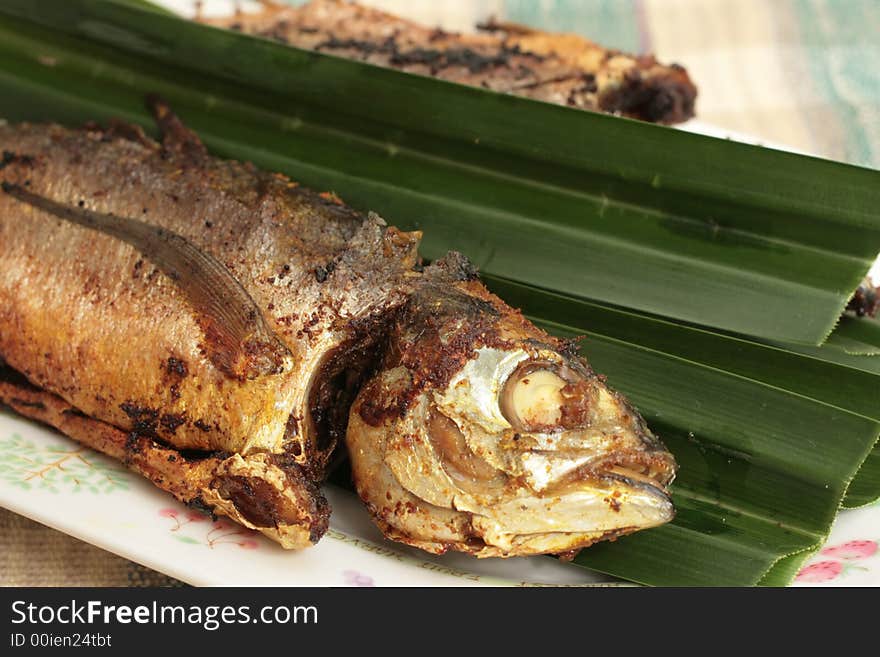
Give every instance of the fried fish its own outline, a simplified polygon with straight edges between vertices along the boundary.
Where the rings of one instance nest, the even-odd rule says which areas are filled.
[[[521,25],[491,20],[478,26],[482,34],[462,34],[433,29],[373,8],[341,0],[314,0],[300,7],[264,1],[262,11],[201,20],[206,23],[280,41],[298,47],[455,82],[587,110],[607,112],[648,121],[673,125],[693,117],[697,90],[684,68],[678,65],[662,65],[651,55],[636,56],[604,47],[578,35],[548,33]]]
[[[484,287],[467,259],[454,252],[424,268],[417,255],[420,233],[396,230],[374,213],[360,214],[329,194],[318,194],[285,177],[242,163],[215,158],[160,100],[150,102],[164,138],[158,143],[130,124],[70,129],[55,125],[0,125],[0,402],[121,461],[188,505],[230,518],[293,549],[315,544],[327,528],[329,508],[319,489],[336,448],[347,448],[356,489],[386,536],[437,553],[452,549],[487,557],[570,552],[601,540],[667,522],[674,513],[667,490],[676,463],[629,403],[592,371],[572,345],[540,330]]]

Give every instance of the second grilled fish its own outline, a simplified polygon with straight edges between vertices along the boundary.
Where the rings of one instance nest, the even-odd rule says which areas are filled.
[[[160,101],[151,104],[165,138],[158,144],[130,125],[72,130],[55,125],[0,126],[0,364],[0,400],[18,412],[54,426],[83,443],[114,456],[184,502],[258,530],[289,548],[309,546],[325,532],[329,510],[318,488],[337,443],[346,442],[357,490],[386,536],[435,552],[455,549],[483,556],[567,553],[600,540],[667,522],[674,514],[666,489],[675,473],[675,462],[624,398],[607,387],[570,345],[541,331],[485,289],[467,260],[454,252],[423,270],[416,255],[420,235],[389,228],[376,214],[360,215],[332,196],[313,193],[282,176],[210,156],[199,141]]]
[[[671,124],[692,119],[698,90],[683,67],[659,63],[652,55],[637,56],[604,47],[578,35],[549,33],[522,25],[492,21],[478,26],[482,34],[460,34],[427,27],[374,8],[342,0],[313,0],[299,7],[262,0],[263,10],[200,21],[274,40],[294,46],[409,72],[581,109],[618,114],[647,121]]]

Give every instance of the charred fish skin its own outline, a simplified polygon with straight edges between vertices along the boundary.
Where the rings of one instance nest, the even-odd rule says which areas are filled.
[[[697,90],[685,69],[678,65],[663,65],[650,55],[636,56],[603,47],[578,35],[548,33],[521,25],[490,20],[478,26],[482,34],[459,34],[429,28],[377,9],[342,0],[315,0],[296,7],[263,0],[263,11],[200,20],[207,23],[271,39],[302,48],[428,76],[586,110],[606,112],[668,125],[693,118]]]
[[[27,124],[0,127],[0,361],[8,364],[0,381],[0,402],[118,459],[188,504],[229,517],[293,549],[314,544],[326,529],[329,509],[318,488],[337,442],[345,439],[357,490],[386,536],[436,553],[454,549],[486,557],[570,552],[597,541],[661,524],[674,514],[667,491],[676,463],[624,398],[610,390],[569,345],[546,334],[485,289],[466,257],[453,253],[423,270],[416,255],[420,233],[403,233],[373,214],[361,215],[331,196],[312,193],[283,176],[261,172],[250,165],[215,159],[161,102],[151,104],[164,135],[160,144],[127,125],[76,130]],[[211,306],[218,290],[228,292],[232,309]],[[250,360],[253,342],[271,347]]]

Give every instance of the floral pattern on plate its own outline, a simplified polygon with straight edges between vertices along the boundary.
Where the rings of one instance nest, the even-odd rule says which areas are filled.
[[[827,583],[844,584],[843,579],[859,573],[869,574],[875,567],[878,550],[878,541],[869,539],[856,539],[837,544],[829,544],[824,548],[799,571],[795,578],[795,583],[809,583],[814,584]]]
[[[346,585],[354,587],[374,587],[375,585],[373,578],[358,571],[354,570],[345,570],[343,573],[343,577]]]
[[[23,490],[29,490],[34,487],[54,493],[77,493],[85,491],[95,494],[105,494],[128,488],[130,473],[105,457],[89,449],[70,442],[45,444],[26,439],[17,433],[13,433],[0,441],[0,479]]]
[[[175,539],[183,543],[194,545],[205,545],[213,550],[216,546],[229,545],[235,545],[242,549],[253,550],[258,548],[257,533],[232,523],[224,519],[213,520],[205,514],[195,511],[184,511],[174,508],[167,507],[159,510],[158,515],[173,521],[173,525],[169,529]]]
[[[870,505],[858,509],[841,512],[836,520],[829,539],[823,548],[808,560],[795,577],[793,586],[880,586],[880,511],[880,500]]]

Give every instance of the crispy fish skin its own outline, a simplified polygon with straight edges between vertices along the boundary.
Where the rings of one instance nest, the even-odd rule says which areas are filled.
[[[401,233],[373,214],[359,215],[331,195],[318,195],[281,176],[261,172],[248,165],[214,158],[160,101],[151,103],[164,137],[158,144],[130,125],[72,130],[55,125],[0,126],[0,402],[118,459],[188,504],[229,517],[293,549],[314,544],[326,530],[329,509],[318,488],[335,445],[344,435],[358,492],[385,536],[433,552],[457,550],[483,557],[556,553],[569,554],[595,542],[664,523],[675,513],[667,490],[677,469],[673,458],[623,397],[611,390],[569,343],[550,336],[485,288],[467,258],[455,252],[423,269],[416,258],[420,233]],[[229,293],[227,309],[205,302],[205,284]],[[229,340],[228,323],[245,326]]]
[[[157,271],[135,248],[110,236],[67,223],[5,195],[0,195],[0,328],[0,354],[38,386],[59,395],[86,414],[127,430],[146,430],[181,449],[216,450],[246,454],[253,451],[281,452],[289,448],[288,419],[307,422],[306,382],[326,356],[353,337],[351,321],[386,312],[411,262],[412,239],[295,185],[284,177],[261,173],[249,166],[176,150],[173,134],[166,146],[105,131],[26,125],[0,128],[0,150],[16,154],[1,171],[4,181],[67,204],[138,218],[180,234],[224,263],[263,311],[270,326],[287,345],[293,357],[283,372],[241,381],[215,368],[207,354],[211,347],[173,280]],[[299,444],[301,462],[313,467],[317,460],[314,444]]]
[[[652,55],[636,56],[606,48],[578,35],[549,33],[516,24],[491,21],[478,26],[484,34],[459,34],[429,28],[382,11],[342,0],[314,0],[298,8],[264,1],[262,11],[200,21],[272,39],[295,46],[410,72],[587,110],[615,113],[642,120],[670,124],[693,118],[697,88],[680,65],[662,65]]]
[[[41,390],[51,393],[87,418],[172,448],[235,456],[239,483],[256,479],[278,489],[291,488],[300,499],[312,498],[292,524],[281,522],[264,529],[287,547],[302,547],[302,536],[317,540],[326,528],[327,504],[310,482],[319,481],[336,439],[327,427],[316,427],[315,409],[331,416],[339,389],[319,383],[347,370],[349,350],[366,351],[375,317],[382,317],[404,297],[400,284],[414,264],[417,237],[387,227],[375,214],[366,218],[330,199],[301,188],[287,178],[208,156],[196,137],[168,115],[162,145],[149,139],[133,126],[71,130],[56,126],[0,126],[1,176],[5,188],[26,190],[64,204],[139,219],[181,235],[225,265],[251,296],[270,327],[290,351],[280,371],[249,379],[236,377],[214,366],[211,339],[176,284],[133,247],[113,237],[63,220],[4,193],[0,200],[0,358]],[[190,501],[241,521],[257,485],[230,487],[227,479],[189,487]],[[260,463],[261,454],[271,456],[271,463]]]

